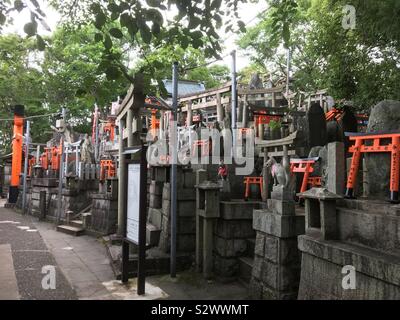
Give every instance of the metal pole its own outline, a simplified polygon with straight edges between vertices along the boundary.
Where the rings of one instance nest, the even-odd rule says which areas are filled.
[[[236,142],[236,133],[234,129],[236,129],[237,119],[236,121],[237,100],[237,89],[236,68],[236,52],[234,49],[231,53],[232,59],[231,74],[232,86],[232,90],[231,95],[232,93],[231,110],[231,124],[233,131],[232,135],[233,139],[233,155],[235,154]]]
[[[60,142],[61,155],[59,167],[59,174],[58,189],[57,214],[58,212],[57,217],[56,224],[58,225],[60,224],[62,207],[62,191],[64,172],[64,154],[65,156],[64,149],[64,139],[65,138],[61,137]]]
[[[62,207],[62,191],[64,172],[64,167],[63,169],[64,163],[64,156],[65,158],[64,149],[64,138],[65,137],[61,136],[60,141],[61,156],[60,160],[59,169],[58,193],[57,210],[57,215],[56,224],[58,225],[60,224]],[[64,121],[64,125],[66,126],[66,108],[62,107],[62,117]]]
[[[173,91],[172,98],[173,100],[172,105],[173,123],[171,127],[170,143],[171,149],[171,157],[172,161],[171,166],[171,239],[170,262],[170,274],[172,278],[176,278],[176,237],[177,215],[177,155],[176,140],[177,126],[176,122],[177,118],[178,92],[178,64],[176,61],[173,65]]]
[[[147,201],[147,159],[146,161],[147,147],[142,144],[140,168],[140,182],[139,221],[139,249],[138,258],[137,291],[138,295],[144,295],[145,293],[146,264],[146,223]]]
[[[95,141],[95,162],[97,165],[98,161],[98,154],[99,150],[98,149],[98,130],[98,107],[96,102],[95,107]]]
[[[29,158],[29,150],[30,130],[30,121],[27,121],[26,124],[25,144],[25,157],[24,168],[23,185],[23,189],[22,208],[22,213],[25,214],[26,203],[27,185],[28,162]]]
[[[286,95],[288,95],[289,91],[290,74],[291,68],[291,52],[289,47],[287,50],[287,73],[286,90]],[[289,102],[289,99],[288,100]]]

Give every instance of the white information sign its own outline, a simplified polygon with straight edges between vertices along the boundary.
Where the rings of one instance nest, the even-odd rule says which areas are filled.
[[[127,239],[137,244],[139,243],[139,217],[140,195],[140,164],[128,164],[128,179],[127,202]]]

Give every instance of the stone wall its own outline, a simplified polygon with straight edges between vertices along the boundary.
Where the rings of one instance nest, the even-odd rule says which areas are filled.
[[[90,223],[84,227],[88,229],[94,231],[103,235],[113,234],[117,231],[118,219],[118,200],[107,194],[101,193],[93,193],[92,196],[92,205]]]
[[[380,202],[375,202],[363,200],[341,200],[337,209],[337,240],[323,240],[320,235],[311,232],[299,237],[299,248],[302,253],[302,260],[301,279],[298,299],[400,299],[400,255],[398,251],[400,247],[400,223],[399,209],[394,206]],[[355,289],[343,289],[342,284],[344,275],[341,270],[345,266],[353,266],[355,271]]]
[[[245,255],[248,249],[248,239],[255,239],[255,232],[253,228],[253,219],[252,214],[254,209],[258,209],[262,206],[260,202],[230,201],[220,201],[220,216],[216,221],[214,233],[214,270],[217,275],[225,277],[236,277],[239,272],[239,258]]]
[[[296,299],[297,295],[300,278],[300,253],[297,247],[297,236],[304,233],[305,220],[303,215],[296,215],[295,212],[294,202],[291,198],[289,193],[278,191],[274,188],[269,203],[268,209],[253,211],[253,226],[257,233],[255,247],[255,255],[250,284],[250,292],[252,297],[256,299]]]
[[[169,178],[170,180],[170,167],[152,167],[151,181],[149,191],[149,201],[148,222],[155,226],[157,229],[161,230],[160,239],[158,246],[163,252],[170,253],[171,221],[171,210],[170,187]],[[195,183],[195,175],[192,169],[186,168],[178,167],[177,174],[177,251],[180,252],[194,253],[195,249],[195,200],[196,196],[194,187]]]
[[[333,243],[307,236],[301,236],[299,239],[299,247],[302,252],[302,258],[301,281],[299,292],[299,299],[335,299],[339,300],[348,299],[362,300],[369,299],[380,299],[385,300],[389,299],[400,300],[400,256],[391,255],[361,247],[352,246],[342,242]],[[355,289],[349,289],[345,290],[342,286],[343,277],[342,268],[346,265],[350,265],[355,267]]]
[[[28,190],[27,201],[29,205],[28,210],[29,214],[38,217],[40,216],[40,192],[45,191],[46,193],[46,206],[45,210],[47,219],[53,220],[57,218],[58,212],[58,183],[56,179],[52,178],[34,178],[30,182],[31,186]],[[66,219],[66,211],[71,211],[77,214],[91,203],[91,196],[93,193],[93,182],[87,183],[84,182],[76,186],[80,187],[76,189],[63,188],[62,193],[62,214],[61,219]]]

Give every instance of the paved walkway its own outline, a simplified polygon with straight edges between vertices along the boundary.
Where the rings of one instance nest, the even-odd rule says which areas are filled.
[[[17,282],[14,269],[11,248],[10,244],[0,245],[0,260],[1,264],[0,273],[0,282],[1,286],[0,295],[0,300],[15,300],[19,299],[19,294],[18,289]]]
[[[20,299],[60,300],[68,300],[77,298],[75,291],[65,277],[53,256],[45,244],[33,221],[32,217],[19,215],[11,210],[3,208],[3,203],[0,203],[0,245],[2,245],[2,251],[8,262],[4,264],[2,258],[0,265],[0,278],[9,278],[8,288],[18,288],[18,295]],[[45,277],[50,274],[47,270],[42,268],[46,266],[50,266],[54,267],[56,283],[56,289],[47,289],[42,286],[42,282]],[[0,291],[6,291],[7,289],[0,285]],[[45,278],[45,284],[48,283]],[[16,275],[13,278],[12,274]]]
[[[129,287],[121,286],[120,281],[115,281],[115,276],[110,265],[104,244],[98,239],[86,235],[78,237],[71,236],[55,231],[54,224],[45,222],[38,222],[36,218],[29,216],[24,216],[4,207],[4,201],[0,199],[0,300],[7,299],[33,299],[48,300],[93,299],[109,300],[118,299],[136,299],[140,298],[135,294],[135,279],[131,279]],[[198,273],[187,271],[177,275],[177,279],[172,279],[167,275],[147,277],[146,287],[148,295],[139,299],[174,299],[178,300],[195,299],[246,299],[248,290],[241,284],[236,282],[226,284],[206,281]],[[42,282],[46,274],[45,266],[54,266],[56,273],[56,289],[43,289]]]
[[[45,242],[63,271],[67,279],[72,285],[79,299],[114,299],[114,297],[106,288],[102,283],[109,281],[114,280],[115,276],[112,270],[103,244],[95,238],[85,235],[77,237],[72,236],[61,233],[54,230],[54,224],[41,222],[35,224]]]

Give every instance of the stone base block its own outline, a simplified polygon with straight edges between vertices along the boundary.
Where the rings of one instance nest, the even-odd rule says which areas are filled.
[[[253,228],[258,231],[278,237],[283,238],[287,238],[296,236],[305,233],[305,217],[300,215],[295,215],[291,216],[281,215],[271,212],[268,210],[263,209],[261,210],[253,210]]]

